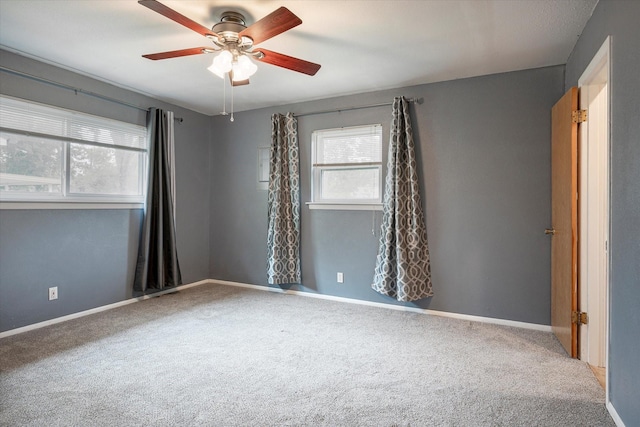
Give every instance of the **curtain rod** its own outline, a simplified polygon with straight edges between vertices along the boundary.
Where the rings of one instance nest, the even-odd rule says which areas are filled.
[[[355,106],[338,109],[323,110],[319,111],[310,112],[306,113],[294,114],[295,117],[299,117],[311,115],[315,115],[347,111],[359,109],[363,109],[393,105],[393,102],[385,102],[387,103],[371,104],[372,105]],[[422,104],[424,98],[409,98],[406,100],[412,103]]]
[[[82,89],[37,76],[2,66],[0,66],[0,70],[4,72],[35,81],[68,90],[85,95],[97,98],[141,111],[147,111],[149,110],[120,100]],[[175,117],[175,120],[181,123],[183,122],[183,118]]]

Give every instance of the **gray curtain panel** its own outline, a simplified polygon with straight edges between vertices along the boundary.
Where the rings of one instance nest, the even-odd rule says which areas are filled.
[[[147,196],[134,282],[134,293],[141,294],[150,293],[182,284],[181,274],[177,254],[173,203],[171,191],[172,182],[169,158],[169,129],[173,129],[169,124],[172,116],[157,108],[151,108],[148,114],[147,123],[150,134],[149,153],[149,167]]]
[[[270,166],[268,196],[268,231],[267,235],[268,261],[267,275],[269,284],[301,283],[300,248],[300,190],[299,167],[299,153],[297,131],[297,120],[291,112],[285,115],[275,113],[272,117],[272,140],[270,150]]]
[[[420,194],[414,141],[409,110],[409,103],[404,97],[395,97],[393,104],[393,115],[388,155],[387,171],[383,204],[383,214],[377,259],[372,287],[377,292],[395,298],[399,301],[413,301],[433,295],[431,279],[430,260],[425,223]]]

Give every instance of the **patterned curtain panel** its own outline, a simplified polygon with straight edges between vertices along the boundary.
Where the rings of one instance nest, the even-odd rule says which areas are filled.
[[[400,301],[413,301],[433,295],[432,289],[429,252],[426,229],[420,195],[413,135],[409,111],[409,103],[404,97],[395,97],[393,104],[393,114],[383,206],[383,215],[377,260],[372,288],[379,293],[393,297]]]
[[[153,292],[182,284],[177,252],[172,188],[171,149],[170,143],[172,139],[173,125],[173,113],[164,111],[153,107],[148,113],[147,126],[150,133],[149,150],[149,170],[147,196],[134,282],[134,294],[141,294]]]
[[[269,284],[301,283],[300,250],[300,190],[299,167],[299,153],[297,131],[297,120],[291,112],[286,115],[276,114],[272,115],[272,141],[270,149],[270,168],[268,194],[268,233],[267,237],[268,253],[268,267],[267,271]]]

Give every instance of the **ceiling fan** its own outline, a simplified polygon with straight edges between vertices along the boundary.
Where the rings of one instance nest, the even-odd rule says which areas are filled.
[[[243,15],[237,12],[230,11],[222,13],[220,21],[213,26],[211,30],[203,26],[155,0],[138,0],[140,4],[206,37],[213,42],[213,46],[207,47],[200,47],[143,55],[143,57],[153,60],[158,60],[185,56],[219,52],[209,70],[221,77],[228,74],[233,86],[249,84],[249,76],[253,74],[257,68],[249,58],[312,76],[316,74],[321,66],[317,64],[262,48],[253,47],[302,23],[300,19],[285,7],[281,7],[248,27],[245,24],[245,19]]]

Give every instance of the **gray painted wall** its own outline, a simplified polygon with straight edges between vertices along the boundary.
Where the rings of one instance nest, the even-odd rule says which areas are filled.
[[[266,191],[257,189],[257,147],[269,146],[271,113],[291,111],[298,113],[388,102],[396,95],[424,98],[424,104],[413,106],[414,131],[417,138],[431,255],[435,297],[407,305],[451,312],[500,318],[548,325],[550,321],[550,242],[543,232],[550,222],[550,109],[562,94],[564,67],[558,66],[405,88],[237,113],[234,124],[222,116],[212,118],[210,274],[211,278],[266,285]],[[378,302],[397,303],[392,299],[379,295],[370,288],[377,250],[381,213],[368,211],[321,211],[302,206],[302,285],[293,289]],[[391,106],[327,114],[303,116],[298,121],[301,162],[302,202],[310,201],[310,148],[312,130],[375,123],[382,123],[387,150]],[[345,284],[336,283],[337,271],[344,272]]]
[[[0,210],[0,332],[131,298],[142,210],[126,210]],[[176,125],[177,225],[179,255],[184,283],[209,278],[209,161],[210,117],[152,99],[117,87],[12,53],[0,50],[0,63],[5,67],[111,97],[144,108],[155,106],[175,111],[177,117],[184,117],[184,122]],[[145,112],[130,108],[2,72],[0,77],[0,93],[137,124],[145,124]],[[47,301],[48,286],[59,286],[59,300]]]
[[[2,210],[0,214],[0,321],[2,331],[117,302],[131,297],[130,285],[133,281],[142,210]],[[59,289],[59,300],[47,301],[47,289],[56,285]]]
[[[578,80],[608,35],[612,35],[611,56],[611,109],[610,176],[611,180],[610,197],[610,217],[611,223],[610,246],[610,313],[609,386],[611,401],[626,426],[640,426],[640,407],[637,402],[640,391],[640,369],[638,365],[638,355],[640,351],[640,123],[640,25],[640,2],[600,0],[572,53],[566,66],[566,87],[577,86]]]

